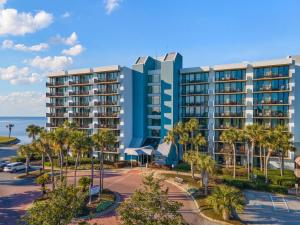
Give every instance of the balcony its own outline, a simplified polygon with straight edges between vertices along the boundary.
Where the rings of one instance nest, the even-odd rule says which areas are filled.
[[[232,124],[222,124],[218,125],[215,125],[215,129],[229,129],[233,127],[238,129],[242,129],[242,126],[240,126]]]
[[[115,130],[120,129],[120,128],[118,124],[94,124],[94,128],[98,129],[102,129],[100,128],[105,129],[117,129]]]
[[[204,79],[192,80],[190,81],[182,79],[181,81],[181,85],[189,84],[202,83],[208,83],[208,79]]]
[[[95,90],[94,93],[96,95],[107,95],[114,94],[118,94],[118,90],[107,89],[105,90]]]
[[[69,81],[69,85],[85,85],[89,84],[89,80],[80,80],[76,81]]]
[[[65,107],[65,103],[64,102],[60,103],[62,102],[58,102],[54,103],[46,103],[46,107]]]
[[[89,117],[89,113],[87,112],[80,112],[78,113],[71,113],[70,112],[69,117]]]
[[[226,77],[222,77],[218,79],[215,80],[215,82],[225,82],[228,81],[226,82],[233,81],[246,81],[245,78],[239,78],[232,76],[228,76]]]
[[[101,117],[99,118],[104,117],[108,117],[115,118],[119,117],[119,113],[115,112],[108,112],[106,113],[94,113],[94,117]]]
[[[73,92],[69,92],[70,97],[71,96],[84,95],[89,95],[89,91],[71,91]]]
[[[215,105],[244,105],[245,103],[244,102],[234,101],[225,101],[223,102],[216,102]]]
[[[269,86],[265,86],[259,87],[256,89],[255,88],[255,92],[260,92],[267,91],[265,92],[278,91],[288,91],[289,89],[290,88],[286,85],[283,85],[279,87],[274,87],[267,85]]]
[[[95,78],[94,81],[95,84],[106,83],[115,83],[119,82],[119,78],[103,78],[105,79],[101,78]]]
[[[185,107],[192,106],[208,106],[208,101],[203,101],[205,102],[201,102],[189,103],[184,103],[181,105]]]
[[[116,101],[97,101],[96,103],[95,101],[95,106],[114,106],[120,104]]]
[[[48,128],[52,128],[59,127],[59,124],[50,123],[46,123],[46,127]]]
[[[236,113],[225,112],[221,113],[215,113],[215,117],[244,117],[244,113]]]
[[[288,104],[288,102],[284,102],[284,100],[277,100],[267,99],[263,99],[265,100],[261,100],[261,102],[256,103],[259,104],[275,104],[273,105],[280,104]]]
[[[185,117],[189,118],[192,117],[190,118],[197,117],[208,117],[208,113],[183,113],[182,112],[181,117]]]
[[[265,74],[257,76],[259,75],[255,74],[254,75],[254,80],[265,79],[283,78],[289,78],[289,74],[279,73],[276,74],[271,72],[271,71],[267,72]]]
[[[61,86],[65,85],[65,82],[61,81],[56,81],[58,82],[46,82],[46,87]]]
[[[69,106],[72,107],[84,107],[89,106],[89,102],[69,102]]]
[[[62,92],[54,92],[52,93],[46,93],[46,97],[63,97],[64,95],[64,93]]]
[[[216,90],[215,93],[217,94],[222,93],[220,94],[225,93],[239,93],[244,92],[246,91],[241,89],[237,88],[239,89],[230,89]]]
[[[254,117],[288,117],[288,113],[287,112],[283,113],[285,112],[273,112],[269,111],[271,112],[267,111],[269,112],[264,112],[254,113]]]
[[[46,113],[46,117],[62,117],[63,118],[64,117],[64,113]]]

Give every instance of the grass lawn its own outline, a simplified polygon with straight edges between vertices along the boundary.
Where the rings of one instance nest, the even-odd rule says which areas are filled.
[[[195,179],[194,181],[190,175],[184,175],[170,174],[166,173],[161,175],[165,176],[164,177],[168,179],[168,178],[172,179],[176,177],[179,177],[183,179],[183,182],[189,185],[189,190],[193,191],[194,189],[201,190],[194,194],[193,195],[199,206],[200,211],[205,215],[211,218],[223,221],[222,216],[216,213],[215,212],[206,202],[206,196],[204,196],[203,191],[203,190],[200,185],[199,179]],[[239,221],[240,220],[231,219],[230,220],[225,222],[238,225],[244,224]],[[208,189],[212,189],[216,184],[212,178],[211,181],[209,185],[211,187]]]
[[[16,137],[11,137],[11,138],[4,136],[0,136],[0,144],[8,144],[6,143],[12,142],[16,140]]]

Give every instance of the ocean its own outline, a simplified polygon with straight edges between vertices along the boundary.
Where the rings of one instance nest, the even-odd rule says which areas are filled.
[[[8,128],[6,128],[6,125],[10,123],[14,124],[14,126],[12,129],[12,133],[11,135],[18,138],[21,142],[21,144],[26,144],[31,142],[31,139],[27,136],[26,131],[27,126],[31,124],[37,125],[43,127],[47,126],[46,125],[46,121],[47,121],[46,117],[0,117],[0,136],[8,136]]]

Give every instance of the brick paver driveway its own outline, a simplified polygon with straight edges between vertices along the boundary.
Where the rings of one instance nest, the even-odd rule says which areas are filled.
[[[247,202],[244,212],[240,214],[240,218],[247,224],[258,224],[287,225],[300,225],[300,198],[289,196],[276,195],[268,193],[263,192],[249,191],[244,191]]]

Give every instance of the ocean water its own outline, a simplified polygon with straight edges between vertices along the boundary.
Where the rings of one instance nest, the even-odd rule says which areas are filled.
[[[46,117],[0,117],[0,136],[8,136],[8,128],[6,128],[6,125],[10,123],[14,124],[14,126],[12,129],[12,134],[10,135],[17,137],[21,142],[21,144],[26,144],[31,142],[31,139],[27,136],[26,131],[27,126],[33,124],[38,126],[45,127],[46,125],[46,121],[47,121]]]

